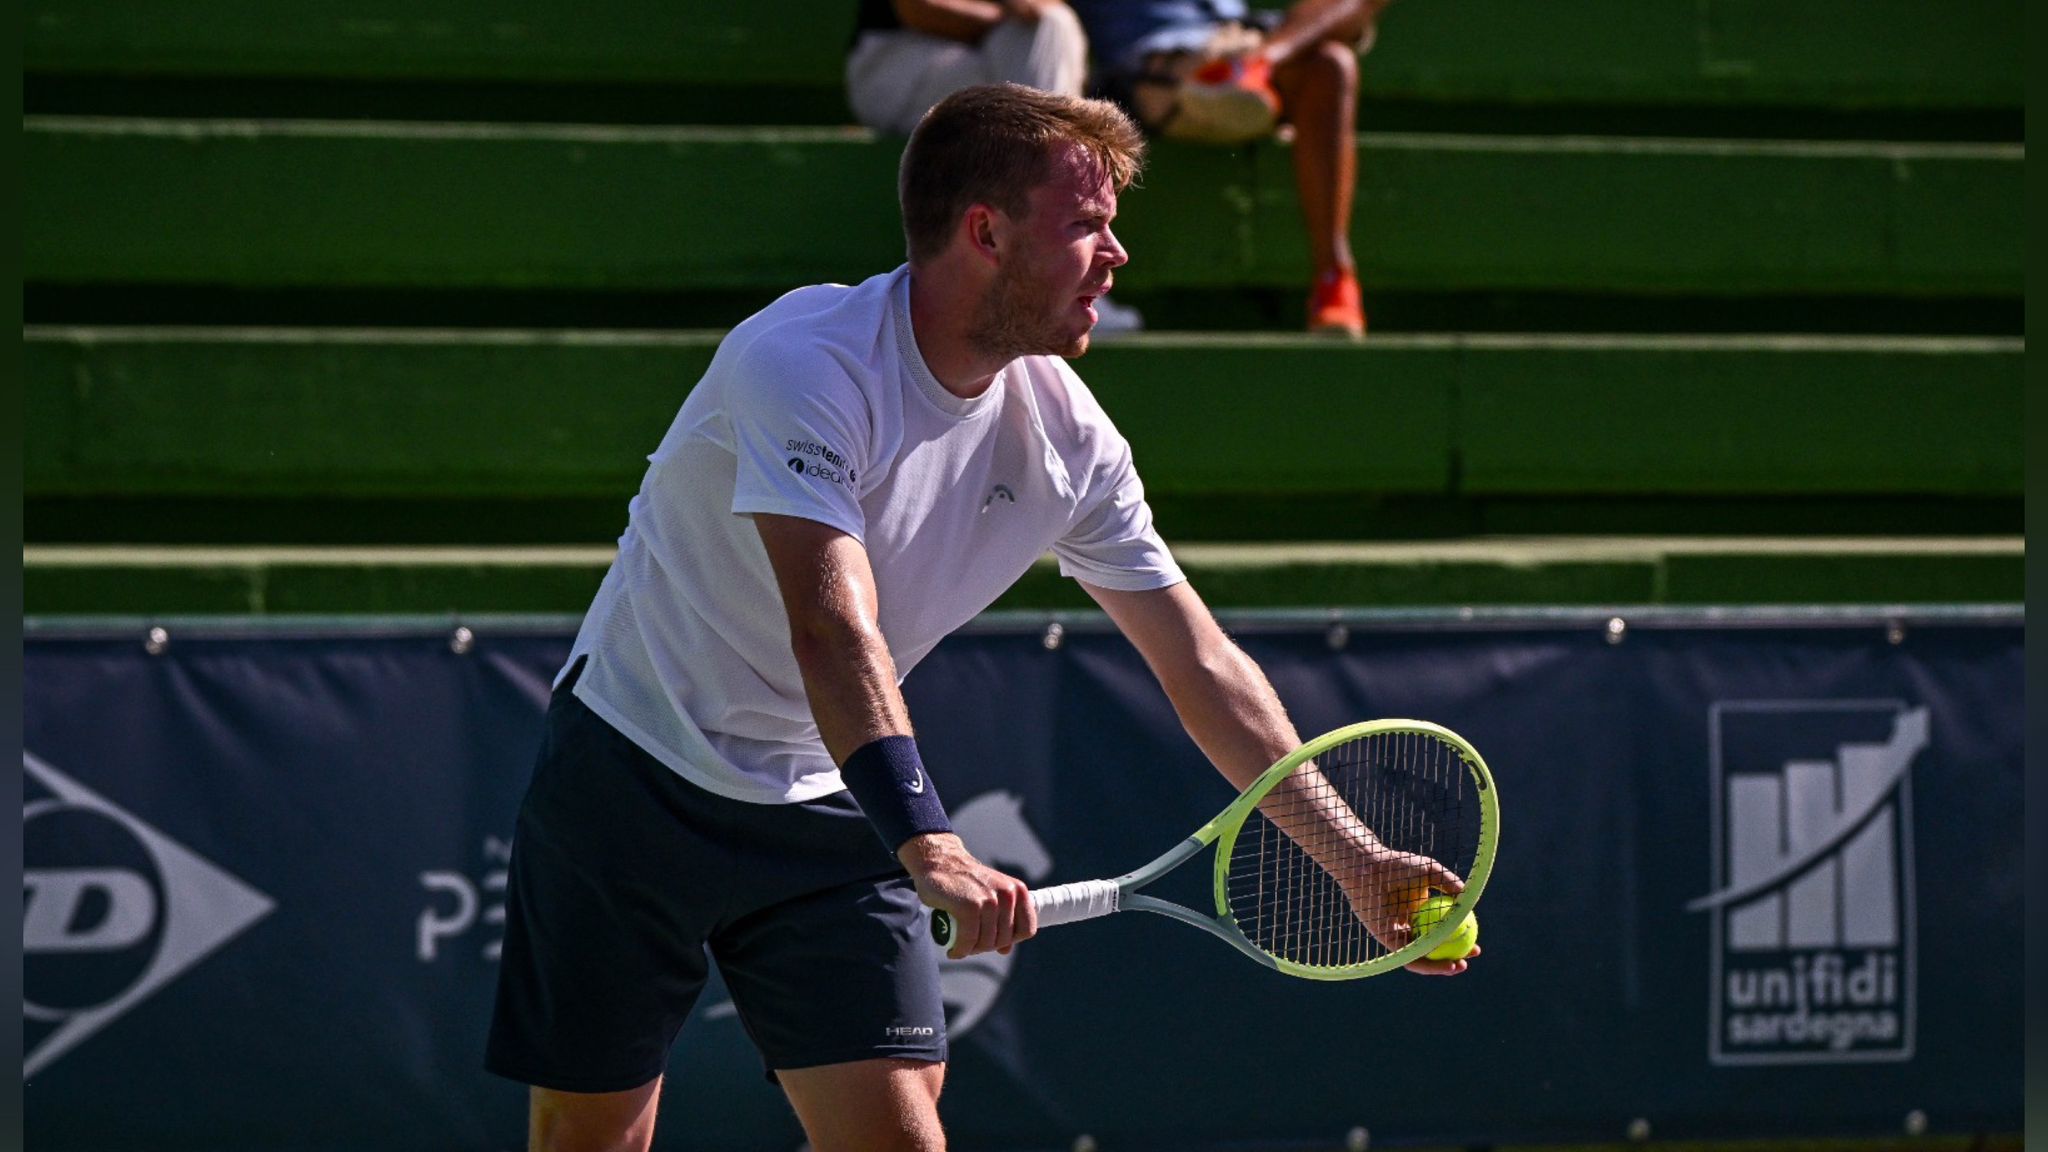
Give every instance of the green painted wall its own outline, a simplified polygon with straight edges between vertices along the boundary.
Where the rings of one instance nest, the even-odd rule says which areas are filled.
[[[1669,539],[1300,546],[1186,545],[1175,551],[1203,598],[1216,608],[1415,605],[1920,603],[2013,602],[2021,597],[2024,557],[2019,539],[1986,540],[1673,541]],[[610,549],[268,549],[30,548],[24,564],[24,610],[30,614],[181,614],[581,612],[587,606],[611,558]],[[996,604],[1000,608],[1088,609],[1093,605],[1074,583],[1043,561]]]
[[[2022,483],[2022,344],[2015,340],[1543,337],[1387,338],[1350,346],[1308,337],[1159,336],[1100,342],[1077,365],[1132,443],[1152,494],[1196,507],[1205,499],[1563,494],[1586,496],[2019,496]],[[26,340],[27,498],[118,496],[193,497],[624,498],[636,488],[645,460],[713,353],[719,334],[445,333],[34,328]]]
[[[1435,0],[1393,7],[1363,73],[1367,99],[1656,104],[1701,103],[1945,108],[2021,106],[2023,67],[2020,0],[1969,0],[1941,5],[1895,0],[1695,0],[1685,3],[1650,0]],[[29,73],[661,82],[698,85],[799,84],[836,89],[854,10],[853,0],[789,0],[773,5],[637,0],[417,0],[31,0],[26,6],[24,60]]]
[[[713,290],[857,280],[902,260],[893,184],[899,146],[850,129],[654,129],[29,118],[24,140],[24,279],[32,284],[351,288]],[[2022,151],[2018,145],[1792,144],[1611,139],[1364,135],[1353,239],[1367,290],[2018,296],[2021,288]],[[1160,146],[1143,187],[1125,195],[1119,232],[1134,256],[1121,278],[1131,290],[1305,285],[1310,270],[1286,148],[1276,145],[1238,151]]]

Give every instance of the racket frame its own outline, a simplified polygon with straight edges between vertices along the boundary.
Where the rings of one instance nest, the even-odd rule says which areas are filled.
[[[1210,932],[1267,968],[1298,978],[1326,981],[1355,979],[1401,968],[1448,940],[1475,906],[1490,876],[1499,837],[1499,816],[1496,790],[1485,760],[1471,744],[1447,728],[1430,722],[1406,719],[1382,719],[1345,726],[1312,739],[1268,768],[1221,813],[1155,860],[1112,881],[1118,890],[1115,911],[1136,910],[1165,916]],[[1227,885],[1231,852],[1241,827],[1265,796],[1302,765],[1334,747],[1357,739],[1396,733],[1414,733],[1432,737],[1449,746],[1472,773],[1480,812],[1480,831],[1465,886],[1439,924],[1403,947],[1370,960],[1343,966],[1310,966],[1276,956],[1258,947],[1237,926],[1228,902]],[[1138,892],[1212,844],[1216,845],[1213,890],[1217,911],[1212,915]],[[942,946],[950,943],[950,922],[941,911],[933,913],[933,936]]]
[[[1453,936],[1477,903],[1491,874],[1498,843],[1500,825],[1497,792],[1489,769],[1478,750],[1456,732],[1432,722],[1408,719],[1380,719],[1346,726],[1314,738],[1269,768],[1213,821],[1189,839],[1217,842],[1213,872],[1214,918],[1162,901],[1126,894],[1123,906],[1164,913],[1189,923],[1201,923],[1267,967],[1300,978],[1329,981],[1354,979],[1397,969],[1423,957]],[[1464,887],[1435,927],[1400,948],[1366,961],[1336,966],[1312,966],[1275,956],[1254,944],[1237,925],[1229,905],[1227,886],[1232,850],[1246,820],[1270,792],[1305,763],[1339,745],[1368,737],[1410,732],[1434,738],[1452,749],[1473,777],[1480,824],[1471,867],[1463,877]],[[1133,876],[1149,873],[1146,882],[1160,874],[1150,866]],[[1177,910],[1167,913],[1160,903]]]

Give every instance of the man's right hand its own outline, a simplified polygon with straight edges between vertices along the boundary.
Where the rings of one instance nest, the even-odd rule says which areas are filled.
[[[954,920],[954,944],[947,954],[954,959],[992,950],[1007,955],[1015,944],[1036,934],[1036,913],[1024,882],[983,865],[969,853],[957,834],[931,833],[910,838],[898,849],[898,858],[912,877],[921,900],[929,907],[945,910]]]

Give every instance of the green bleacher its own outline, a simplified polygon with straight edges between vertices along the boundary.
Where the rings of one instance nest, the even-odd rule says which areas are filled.
[[[43,224],[24,236],[27,275],[52,284],[218,285],[239,288],[571,288],[622,291],[754,288],[857,279],[902,261],[893,179],[901,142],[846,129],[735,129],[31,117],[26,125],[27,213]],[[2018,296],[2024,152],[2018,145],[1893,144],[1366,134],[1352,230],[1367,290],[1531,290],[1720,295],[1748,293]],[[1143,187],[1125,196],[1120,233],[1135,259],[1119,276],[1128,291],[1245,286],[1298,288],[1310,272],[1286,149],[1158,148]]]
[[[1132,441],[1161,523],[1210,601],[1227,606],[1980,602],[2020,598],[2022,108],[2018,0],[1937,9],[1893,0],[1653,5],[1634,0],[1440,0],[1390,10],[1365,69],[1355,242],[1376,330],[1358,347],[1294,336],[1307,262],[1284,144],[1233,150],[1162,146],[1118,226],[1134,257],[1118,288],[1165,328],[1096,346],[1079,366]],[[588,601],[649,451],[732,321],[788,286],[872,275],[901,261],[892,185],[899,144],[847,124],[838,76],[853,5],[417,0],[407,3],[30,1],[25,28],[25,608],[29,613],[574,612]],[[1003,607],[1079,607],[1073,588],[1042,568]]]
[[[1562,496],[2009,498],[2021,491],[2024,461],[2015,428],[2021,420],[2021,342],[2000,338],[1463,336],[1389,334],[1355,346],[1295,335],[1148,334],[1098,344],[1082,362],[1094,389],[1132,441],[1153,500],[1364,500],[1394,494],[1472,500],[1535,494]],[[26,445],[25,481],[37,496],[73,499],[495,499],[516,506],[632,493],[651,449],[716,348],[720,333],[32,328],[25,335],[31,424],[47,431]],[[307,541],[347,526],[309,523]]]
[[[1711,4],[1642,3],[1638,0],[1574,0],[1540,5],[1488,0],[1436,0],[1392,10],[1360,81],[1369,112],[1374,102],[1600,105],[1673,109],[1719,105],[1801,109],[2016,110],[2021,105],[2024,70],[2019,0],[1930,5],[1901,0],[1716,0]],[[655,84],[720,92],[807,89],[842,116],[841,69],[856,6],[844,0],[790,0],[772,5],[590,0],[572,6],[543,0],[361,0],[346,4],[257,0],[28,0],[24,53],[31,82],[84,76],[104,83],[142,78],[201,80]],[[1255,0],[1258,7],[1284,7],[1283,0]]]
[[[1176,556],[1209,603],[1227,608],[1810,604],[2004,603],[2013,600],[2025,562],[2019,541],[1993,538],[1601,538],[1547,537],[1423,543],[1189,544],[1176,548]],[[25,599],[37,612],[82,615],[582,613],[613,557],[610,547],[173,547],[43,545],[25,568]],[[1043,561],[994,606],[1004,610],[1077,610],[1092,605],[1049,561]]]

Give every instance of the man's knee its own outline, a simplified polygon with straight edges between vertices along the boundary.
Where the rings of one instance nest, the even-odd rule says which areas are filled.
[[[531,1093],[529,1152],[645,1152],[651,1145],[659,1096],[660,1078],[638,1088],[616,1093],[569,1093],[536,1088]]]
[[[1333,40],[1324,40],[1315,45],[1309,54],[1308,64],[1329,83],[1334,84],[1342,91],[1356,92],[1359,68],[1358,49],[1351,43]]]
[[[898,1127],[840,1136],[829,1136],[809,1142],[812,1152],[946,1152],[946,1140],[935,1111],[928,1119],[922,1118]]]
[[[937,1107],[945,1072],[944,1064],[896,1059],[880,1059],[833,1066],[781,1072],[778,1077],[816,1152],[944,1152],[945,1139]]]
[[[1347,43],[1326,40],[1310,45],[1274,71],[1274,81],[1290,116],[1312,109],[1323,109],[1342,104],[1354,104],[1357,98],[1359,65],[1355,53]]]
[[[1380,14],[1391,4],[1392,0],[1358,0],[1354,6],[1324,33],[1324,39],[1347,46],[1359,57],[1370,51],[1376,39],[1377,23]]]

